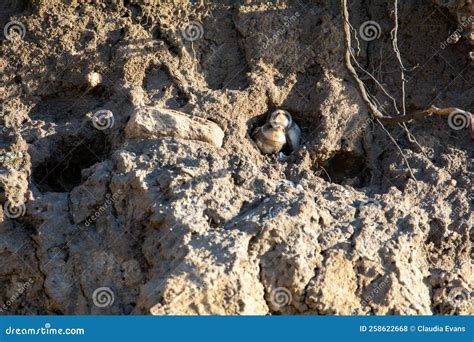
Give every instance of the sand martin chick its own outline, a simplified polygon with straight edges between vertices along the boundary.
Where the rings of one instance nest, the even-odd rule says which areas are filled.
[[[277,153],[282,150],[286,143],[285,131],[283,127],[279,125],[274,126],[268,123],[258,128],[253,132],[252,136],[262,153],[266,154]]]
[[[271,113],[268,119],[267,123],[273,126],[283,127],[285,134],[286,142],[292,153],[298,148],[300,144],[301,134],[301,130],[297,124],[293,121],[292,117],[288,111],[284,110],[276,110]]]

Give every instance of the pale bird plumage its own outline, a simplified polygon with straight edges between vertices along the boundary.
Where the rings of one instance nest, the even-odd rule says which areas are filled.
[[[284,110],[276,110],[270,114],[265,125],[257,128],[253,133],[253,137],[262,153],[266,154],[277,153],[283,150],[285,146],[288,146],[292,152],[297,149],[300,143],[301,131],[297,124],[293,120],[289,112]]]
[[[276,153],[282,150],[286,142],[285,133],[283,127],[280,126],[274,127],[270,124],[266,124],[254,130],[253,137],[255,140],[257,145],[263,154],[267,154]]]

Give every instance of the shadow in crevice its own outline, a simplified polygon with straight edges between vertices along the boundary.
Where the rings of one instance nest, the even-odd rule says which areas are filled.
[[[111,95],[104,86],[99,86],[91,90],[84,88],[68,89],[64,88],[56,93],[47,96],[43,96],[40,102],[37,103],[30,113],[30,118],[33,120],[41,120],[46,122],[63,123],[74,121],[75,119],[82,120],[84,114],[100,107],[107,99]]]
[[[65,137],[61,137],[54,146],[55,150],[51,151],[50,155],[37,165],[33,167],[33,181],[41,192],[68,192],[78,185],[82,183],[82,170],[87,168],[105,159],[109,152],[110,148],[105,135],[100,132],[90,137],[73,136]]]
[[[366,159],[362,156],[353,152],[346,152],[342,151],[337,153],[323,165],[326,173],[322,173],[323,178],[334,183],[341,184],[347,184],[357,188],[364,187],[370,178],[370,174],[368,169],[366,166]]]

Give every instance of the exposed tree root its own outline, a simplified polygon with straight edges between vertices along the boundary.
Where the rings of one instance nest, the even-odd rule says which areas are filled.
[[[446,108],[440,108],[433,106],[426,109],[415,111],[416,112],[406,113],[403,109],[403,115],[395,116],[386,116],[380,111],[375,103],[371,100],[364,83],[359,77],[352,63],[353,59],[358,66],[359,64],[352,52],[351,31],[349,19],[349,15],[347,5],[347,0],[340,0],[344,33],[345,49],[345,64],[347,69],[352,76],[357,85],[359,91],[362,98],[374,120],[377,120],[384,124],[399,124],[421,119],[425,118],[434,114],[442,116],[449,115],[453,113],[459,113],[471,118],[471,131],[474,135],[473,119],[472,113],[454,107]],[[392,39],[396,39],[396,30],[392,35]],[[399,56],[398,47],[396,49],[397,56]],[[368,75],[373,79],[375,79],[372,75]],[[403,108],[405,108],[405,104],[403,102]],[[405,68],[401,65],[402,70]],[[404,78],[403,72],[401,77]],[[396,42],[395,40],[394,46],[396,46]],[[365,69],[364,72],[369,73]],[[404,85],[405,80],[402,80]],[[380,84],[377,80],[376,83]]]

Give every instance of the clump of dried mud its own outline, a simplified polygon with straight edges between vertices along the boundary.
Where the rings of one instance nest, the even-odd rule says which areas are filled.
[[[419,144],[412,143],[400,126],[388,127],[415,174],[413,180],[398,148],[380,125],[371,120],[344,66],[340,12],[336,1],[293,1],[205,4],[190,1],[172,5],[156,1],[9,1],[1,13],[1,28],[13,21],[23,24],[25,34],[2,39],[0,50],[2,113],[0,196],[3,209],[0,216],[0,312],[4,314],[473,314],[473,150],[468,131],[451,129],[445,118],[434,117],[406,125]],[[466,60],[467,43],[440,48],[457,24],[448,9],[413,0],[401,4],[399,42],[407,76],[407,110],[425,108],[432,104],[474,110],[473,69]],[[359,38],[358,60],[400,100],[400,73],[389,35],[393,25],[393,6],[381,0],[370,5],[356,1],[349,3],[353,28],[370,19],[380,24],[380,38],[367,42]],[[177,110],[201,125],[214,123],[225,133],[222,148],[200,138],[208,133],[151,134],[126,135],[127,122],[144,106]],[[302,147],[284,160],[261,154],[249,136],[249,130],[276,107],[289,110],[303,130]],[[363,78],[369,90],[383,104],[388,101],[368,78]],[[98,111],[113,113],[102,127],[93,119]],[[91,87],[92,72],[102,75],[102,83]]]

